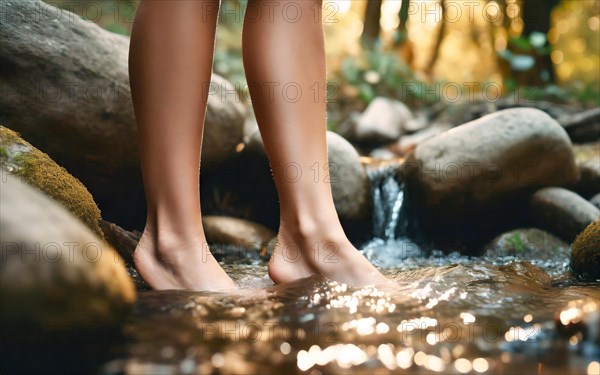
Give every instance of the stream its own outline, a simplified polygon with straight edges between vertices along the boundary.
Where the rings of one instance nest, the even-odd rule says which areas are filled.
[[[444,254],[439,251],[423,252],[415,243],[401,236],[403,195],[402,187],[388,171],[371,171],[375,211],[373,239],[361,247],[367,257],[396,283],[394,289],[353,288],[315,276],[282,286],[272,286],[264,261],[250,257],[233,261],[224,260],[226,270],[242,288],[237,294],[199,293],[176,291],[141,291],[134,312],[124,327],[125,339],[114,345],[113,356],[99,366],[100,374],[155,374],[231,373],[242,374],[386,374],[391,373],[596,374],[600,373],[600,283],[578,283],[568,272],[569,254],[559,252],[544,260],[509,257],[492,258],[463,256],[457,253]]]

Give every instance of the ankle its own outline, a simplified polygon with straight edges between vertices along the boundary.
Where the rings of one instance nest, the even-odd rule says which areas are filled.
[[[147,221],[144,231],[140,240],[142,247],[155,249],[153,250],[164,257],[168,254],[181,253],[202,249],[202,252],[209,252],[205,235],[201,225],[195,228],[174,228],[170,226],[167,227],[154,225],[151,221]]]
[[[195,218],[190,218],[183,220],[177,217],[170,217],[166,215],[148,215],[143,233],[149,236],[156,238],[164,237],[165,238],[179,238],[183,240],[190,240],[196,238],[204,238],[204,232],[201,217]]]
[[[323,217],[311,217],[295,218],[292,220],[287,220],[281,219],[277,238],[281,241],[290,241],[296,244],[302,248],[311,245],[316,245],[321,247],[332,243],[340,245],[346,243],[348,240],[336,215],[335,220],[327,220]]]

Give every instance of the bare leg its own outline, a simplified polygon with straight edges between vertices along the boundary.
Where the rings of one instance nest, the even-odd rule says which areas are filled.
[[[235,286],[233,282],[218,264],[207,247],[201,220],[199,190],[200,154],[208,90],[212,69],[216,23],[219,4],[219,0],[193,1],[182,0],[170,1],[142,0],[138,8],[132,33],[129,61],[129,74],[137,124],[142,168],[148,211],[145,229],[134,255],[135,264],[142,277],[155,289],[182,289],[207,290],[228,289]]]
[[[324,38],[321,20],[321,0],[296,0],[273,2],[257,0],[250,0],[245,17],[243,33],[243,58],[254,109],[273,172],[281,206],[278,242],[269,266],[269,274],[276,283],[288,281],[318,273],[335,280],[355,285],[362,285],[381,282],[386,280],[358,251],[346,237],[336,212],[329,181],[323,173],[328,161],[326,138],[326,79]],[[320,171],[318,181],[314,179],[315,168]]]

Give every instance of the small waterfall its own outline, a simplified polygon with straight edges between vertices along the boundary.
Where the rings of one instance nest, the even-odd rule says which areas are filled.
[[[404,236],[407,219],[403,215],[404,192],[402,183],[398,181],[396,174],[397,166],[393,165],[372,170],[368,172],[372,188],[373,210],[373,238],[361,247],[364,255],[372,262],[382,267],[391,267],[398,266],[404,259],[423,255],[421,249],[413,242]]]
[[[400,211],[402,207],[404,196],[403,187],[396,177],[396,169],[393,167],[386,167],[369,172],[369,176],[372,186],[373,208],[374,213],[373,224],[373,230],[374,236],[385,240],[390,239],[394,239],[396,230],[400,219]]]

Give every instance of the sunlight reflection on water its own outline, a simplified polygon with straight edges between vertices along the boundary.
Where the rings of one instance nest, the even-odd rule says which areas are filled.
[[[407,266],[388,269],[385,273],[395,281],[396,289],[381,289],[375,287],[353,288],[315,276],[286,285],[261,289],[267,282],[262,276],[267,270],[262,264],[227,265],[227,269],[245,289],[234,295],[169,291],[141,293],[138,312],[130,324],[130,340],[125,358],[113,361],[107,368],[118,368],[133,375],[142,372],[191,373],[300,373],[317,369],[322,373],[393,373],[407,370],[452,373],[489,373],[534,372],[542,366],[547,373],[586,373],[600,355],[598,325],[600,317],[597,284],[580,285],[572,281],[560,287],[551,286],[558,278],[553,278],[543,269],[526,262],[490,262],[484,259],[471,259],[469,264],[454,263],[450,257],[444,266],[435,258],[429,264],[422,258]]]
[[[397,236],[403,199],[401,187],[388,170],[374,187],[374,205],[378,213],[374,219],[377,237],[362,247],[363,253],[393,281],[393,285],[354,288],[314,276],[285,285],[273,286],[267,275],[266,263],[253,257],[243,261],[226,262],[225,269],[243,289],[234,294],[198,293],[175,291],[150,291],[140,293],[137,311],[127,326],[129,340],[121,346],[123,355],[104,366],[104,373],[235,373],[286,374],[290,373],[327,374],[378,374],[415,372],[474,373],[499,373],[598,374],[600,352],[600,304],[598,283],[579,284],[568,272],[569,253],[556,252],[544,259],[528,259],[516,257],[471,257],[434,251],[427,255],[411,241]]]

